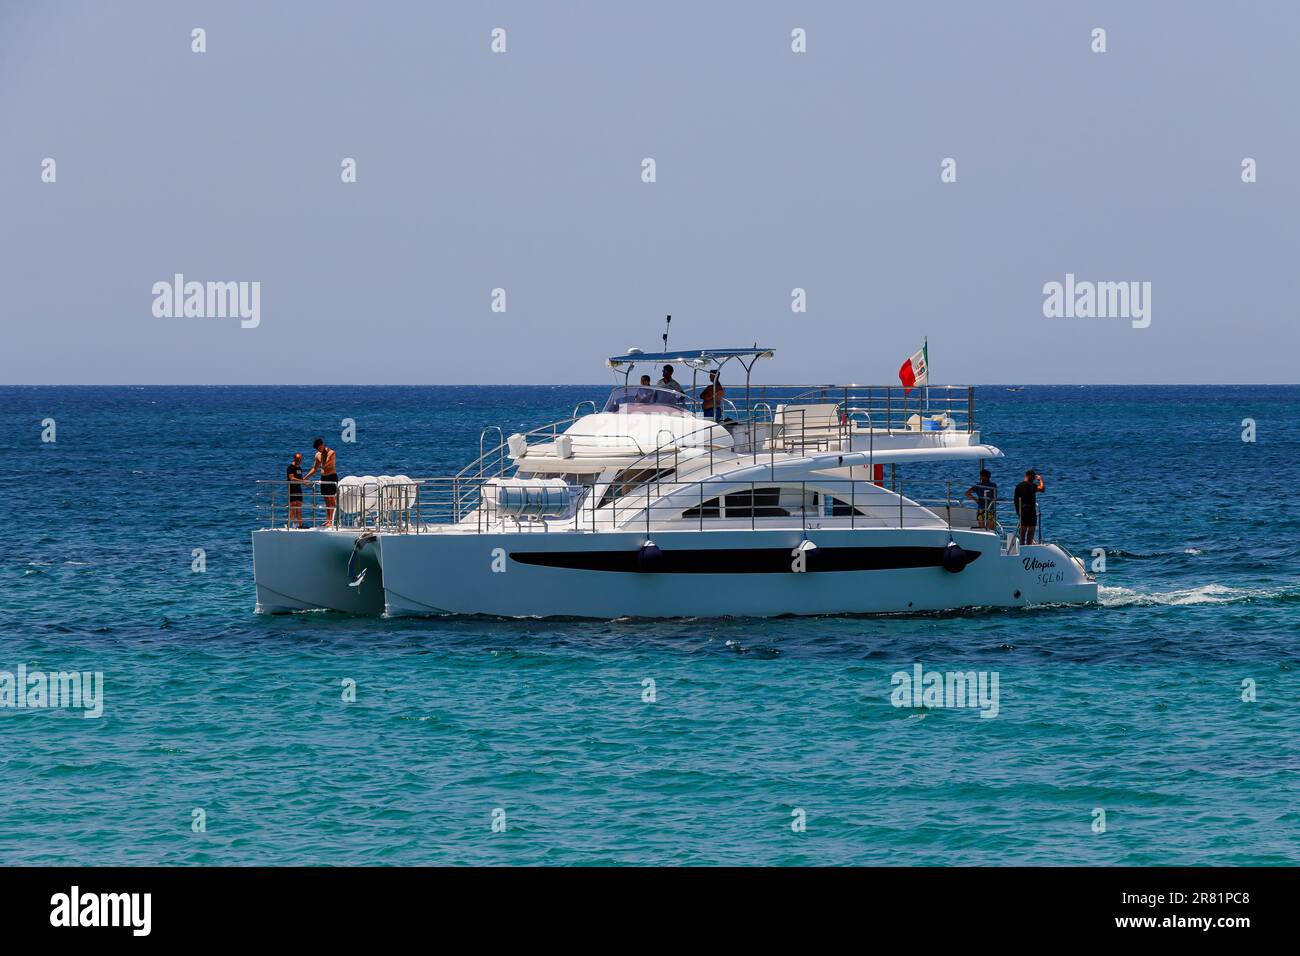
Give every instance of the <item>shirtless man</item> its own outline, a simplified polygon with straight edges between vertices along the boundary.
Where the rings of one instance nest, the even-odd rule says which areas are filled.
[[[724,416],[724,409],[723,398],[726,391],[719,380],[718,371],[710,371],[709,376],[710,384],[702,390],[700,395],[704,417],[712,419],[717,422],[722,423]]]
[[[311,479],[316,472],[320,471],[320,490],[326,505],[326,526],[332,526],[334,517],[338,482],[335,451],[326,446],[322,438],[318,437],[313,441],[313,446],[316,450],[312,468],[303,478],[304,482]]]

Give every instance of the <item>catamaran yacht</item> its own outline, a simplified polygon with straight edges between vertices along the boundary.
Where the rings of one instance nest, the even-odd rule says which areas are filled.
[[[623,378],[602,406],[585,401],[566,419],[508,437],[492,426],[482,433],[479,458],[451,477],[359,476],[340,480],[331,520],[317,490],[307,489],[302,527],[288,527],[290,493],[286,482],[260,482],[259,507],[264,525],[252,534],[258,611],[273,612],[327,609],[364,614],[619,617],[752,616],[890,613],[1095,602],[1098,588],[1081,561],[1057,543],[1022,543],[1009,507],[980,509],[954,483],[905,477],[902,472],[956,462],[966,471],[1003,456],[976,428],[973,386],[772,386],[751,383],[754,367],[774,350],[756,347],[647,353],[636,350],[606,360]],[[632,370],[666,365],[691,370],[691,389],[629,385]],[[727,388],[721,402],[700,402],[702,375],[743,368],[746,384]]]

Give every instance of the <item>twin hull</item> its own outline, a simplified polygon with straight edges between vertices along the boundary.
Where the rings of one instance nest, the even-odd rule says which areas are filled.
[[[639,559],[645,532],[492,534],[447,532],[370,535],[356,548],[361,532],[264,530],[252,533],[258,611],[277,612],[325,608],[360,614],[466,614],[597,617],[758,616],[927,611],[986,606],[1095,602],[1098,589],[1075,560],[1055,544],[1022,546],[1018,555],[1001,555],[999,539],[990,532],[954,531],[950,540],[979,556],[955,574],[943,568],[941,555],[951,536],[945,529],[858,529],[813,532],[815,548],[804,553],[803,573],[795,572],[800,531],[656,531],[652,537],[662,553],[653,560]]]

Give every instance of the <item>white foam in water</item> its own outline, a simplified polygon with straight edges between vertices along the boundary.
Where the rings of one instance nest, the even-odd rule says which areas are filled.
[[[1285,589],[1269,588],[1235,588],[1217,584],[1210,584],[1197,587],[1160,592],[1143,593],[1129,588],[1099,586],[1099,602],[1105,606],[1154,605],[1182,606],[1187,605],[1228,603],[1253,599],[1273,597],[1285,593]]]

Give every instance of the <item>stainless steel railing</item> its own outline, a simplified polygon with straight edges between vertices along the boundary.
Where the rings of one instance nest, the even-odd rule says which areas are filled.
[[[939,527],[976,530],[976,505],[961,498],[964,489],[950,481],[875,482],[863,479],[776,480],[759,478],[743,481],[714,477],[680,481],[653,470],[641,480],[625,483],[614,496],[608,496],[609,485],[596,483],[574,486],[569,510],[562,515],[533,518],[503,516],[483,506],[482,487],[490,478],[452,476],[370,486],[361,494],[349,491],[337,497],[333,528],[419,534],[458,523],[473,532],[596,531],[698,527],[733,528],[747,524],[752,529],[782,529]],[[257,511],[261,527],[290,528],[288,481],[258,481]],[[304,528],[324,528],[326,505],[315,482],[305,487],[301,511]]]
[[[833,440],[841,449],[856,436],[882,434],[915,433],[924,429],[926,421],[937,415],[950,420],[957,431],[975,432],[974,386],[914,386],[909,390],[897,385],[754,385],[743,392],[734,386],[735,397],[724,397],[728,424],[746,426],[738,450],[747,455],[767,451],[766,441],[784,436],[784,451],[827,450]],[[457,473],[459,477],[503,475],[510,466],[507,440],[499,426],[488,426],[480,436],[480,456]],[[565,428],[578,420],[587,404],[597,411],[596,402],[586,400],[576,405],[571,416],[522,432],[526,445],[555,440]],[[838,422],[835,430],[824,427],[825,409],[814,416],[809,406],[833,405]],[[643,455],[653,456],[665,446],[645,448],[632,436],[602,435],[623,438]],[[697,395],[686,394],[689,409],[702,416],[702,405]],[[489,431],[497,431],[500,444],[489,449],[484,440]]]
[[[870,414],[875,429],[887,434],[917,430],[908,425],[913,415],[923,419],[933,415],[943,415],[952,420],[961,431],[975,432],[975,386],[936,385],[905,387],[897,385],[752,385],[742,399],[736,398],[740,420],[773,420],[778,406],[800,406],[829,404]]]

